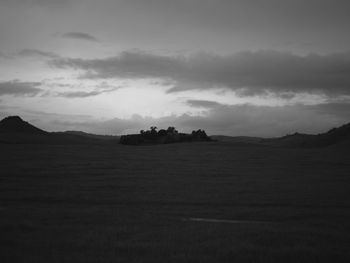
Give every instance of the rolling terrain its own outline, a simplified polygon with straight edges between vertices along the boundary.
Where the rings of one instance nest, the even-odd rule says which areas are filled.
[[[291,134],[285,136],[273,138],[261,138],[257,137],[237,136],[236,137],[230,136],[211,136],[213,139],[224,142],[246,144],[252,144],[261,145],[282,147],[309,148],[325,147],[336,144],[340,144],[350,146],[350,122],[340,127],[332,129],[324,133],[317,134],[317,135],[297,133]]]
[[[108,136],[91,134],[79,131],[53,132],[47,132],[40,129],[23,120],[18,116],[9,116],[0,121],[0,143],[7,144],[102,144],[110,143],[115,144],[119,142],[119,136]]]
[[[83,143],[63,144],[34,143],[0,144],[0,226],[1,262],[350,262],[350,150],[343,144],[337,143],[324,147],[274,147],[258,143],[241,143],[222,141],[140,146],[94,143],[90,140]]]

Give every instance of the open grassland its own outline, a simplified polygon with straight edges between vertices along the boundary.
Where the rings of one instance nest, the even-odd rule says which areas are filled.
[[[331,147],[319,149],[302,149],[280,148],[217,142],[149,146],[97,145],[0,145],[0,262],[210,262],[350,262],[350,150],[346,147]]]

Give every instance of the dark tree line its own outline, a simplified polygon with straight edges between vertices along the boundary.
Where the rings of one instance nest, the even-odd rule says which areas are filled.
[[[157,130],[159,128],[153,126],[148,130],[141,130],[139,134],[134,134],[121,136],[120,141],[121,144],[128,144],[132,145],[145,144],[161,144],[181,142],[202,141],[211,141],[210,137],[208,137],[204,130],[200,129],[196,131],[192,131],[192,134],[179,133],[175,127],[168,127],[167,129],[163,129]]]

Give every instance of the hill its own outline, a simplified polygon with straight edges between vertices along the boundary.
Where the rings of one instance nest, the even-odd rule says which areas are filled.
[[[5,134],[14,134],[12,133],[19,134],[28,134],[37,135],[48,134],[48,133],[34,126],[27,122],[22,120],[19,116],[9,116],[0,121],[0,133]]]
[[[267,144],[279,146],[283,146],[306,147],[323,147],[338,144],[348,144],[350,141],[350,122],[340,127],[331,129],[327,132],[315,135],[296,133],[289,135],[284,136],[279,138],[267,139],[262,140],[262,143]]]
[[[120,137],[114,136],[110,136],[96,135],[77,131],[61,132],[47,132],[34,126],[27,122],[23,120],[18,116],[9,116],[0,121],[0,143],[13,144],[86,144],[113,143],[117,143]]]
[[[213,139],[222,142],[240,144],[250,144],[270,146],[283,147],[304,147],[306,148],[311,147],[324,147],[332,145],[336,145],[340,144],[345,145],[350,145],[350,122],[340,127],[332,129],[324,133],[319,134],[315,135],[309,134],[297,133],[286,135],[281,137],[273,138],[265,138],[242,136],[226,136],[216,135],[210,137]]]

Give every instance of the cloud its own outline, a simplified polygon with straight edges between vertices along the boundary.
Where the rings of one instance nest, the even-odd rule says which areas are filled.
[[[58,96],[68,98],[83,98],[90,97],[98,95],[99,95],[103,92],[96,91],[92,91],[88,92],[84,91],[78,91],[74,92],[64,92],[58,93]]]
[[[350,53],[340,53],[325,55],[312,54],[305,56],[282,52],[266,50],[252,52],[248,51],[226,56],[222,56],[206,53],[201,53],[190,56],[168,56],[143,52],[129,51],[123,52],[118,56],[99,59],[86,59],[64,58],[53,59],[50,64],[59,68],[71,68],[85,71],[84,77],[89,78],[156,78],[176,83],[175,87],[168,92],[178,92],[183,90],[224,88],[236,91],[240,96],[248,96],[264,94],[268,92],[272,92],[278,95],[288,92],[299,93],[297,92],[319,93],[330,95],[337,95],[350,94]]]
[[[112,86],[104,82],[103,82],[98,85],[96,85],[94,90],[90,91],[81,91],[83,90],[77,91],[68,91],[56,93],[56,95],[60,97],[71,98],[83,98],[97,96],[102,94],[107,93],[113,92],[121,88],[120,86]],[[70,85],[64,85],[71,88],[73,87]]]
[[[13,80],[13,81],[0,82],[0,96],[6,95],[21,96],[35,96],[42,92],[42,89],[36,87],[41,85],[41,83],[39,82],[22,82],[17,80]]]
[[[193,107],[206,108],[213,108],[218,106],[222,106],[223,105],[219,103],[214,101],[202,100],[187,100],[186,103],[191,106]]]
[[[68,98],[82,98],[91,97],[103,94],[104,93],[108,93],[114,91],[119,88],[115,88],[111,89],[100,90],[88,91],[83,91],[65,92],[61,92],[57,94],[58,96]]]
[[[84,40],[89,41],[98,42],[98,39],[95,37],[89,34],[80,32],[67,32],[69,33],[65,33],[61,36],[64,38],[73,39]]]
[[[55,59],[60,57],[60,56],[53,52],[50,52],[33,49],[23,49],[17,53],[18,56],[29,57],[41,57],[51,59]]]

